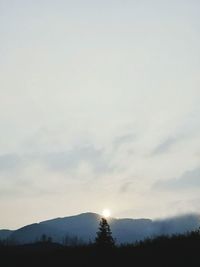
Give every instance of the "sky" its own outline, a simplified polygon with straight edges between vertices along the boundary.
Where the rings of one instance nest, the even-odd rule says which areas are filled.
[[[8,228],[15,229],[27,224],[57,217],[63,217],[89,211],[100,213],[105,208],[109,208],[113,217],[148,218],[159,218],[200,211],[200,55],[199,51],[200,43],[200,1],[196,0],[54,0],[0,0],[0,215],[0,228]]]

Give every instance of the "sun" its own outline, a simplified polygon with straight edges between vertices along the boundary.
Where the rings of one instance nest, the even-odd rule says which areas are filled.
[[[109,209],[104,209],[102,213],[103,217],[106,218],[110,217],[111,213]]]

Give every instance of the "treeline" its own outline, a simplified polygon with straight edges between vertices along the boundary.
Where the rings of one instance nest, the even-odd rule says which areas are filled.
[[[39,237],[41,238],[36,238],[34,242],[31,242],[31,244],[45,244],[56,243],[60,244],[64,246],[73,246],[71,247],[79,246],[85,244],[85,243],[82,239],[77,236],[73,235],[66,235],[59,241],[61,242],[57,242],[49,235],[43,234]],[[14,246],[21,245],[21,241],[20,243],[16,238],[10,237],[6,237],[8,238],[4,238],[0,239],[0,245],[3,246]]]
[[[185,235],[163,236],[154,238],[150,238],[143,241],[132,244],[115,245],[111,247],[100,247],[93,243],[86,245],[79,245],[73,246],[57,244],[53,242],[46,241],[33,244],[16,246],[17,245],[7,246],[2,244],[0,247],[0,265],[10,267],[24,266],[28,267],[37,266],[53,266],[57,267],[66,266],[128,266],[145,266],[164,267],[179,266],[186,267],[200,266],[200,258],[199,254],[200,248],[200,231],[194,231]]]

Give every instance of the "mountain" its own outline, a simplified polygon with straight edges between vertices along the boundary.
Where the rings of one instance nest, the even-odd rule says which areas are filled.
[[[0,239],[9,238],[11,240],[17,241],[18,243],[23,244],[30,243],[41,240],[42,234],[52,238],[56,242],[62,243],[65,238],[69,242],[77,242],[77,237],[79,242],[86,242],[93,241],[97,232],[101,216],[95,213],[84,213],[79,215],[49,220],[25,226],[15,231],[7,232],[7,237],[4,231],[4,237],[2,238],[2,234],[4,230],[0,230]],[[161,235],[169,235],[179,233],[184,233],[188,231],[194,230],[200,227],[200,216],[195,214],[188,215],[171,218],[163,220],[137,219],[123,219],[109,218],[108,220],[114,237],[118,243],[132,243],[150,237]]]
[[[1,229],[3,230],[0,230],[0,240],[5,240],[6,239],[11,235],[13,231],[5,229]]]
[[[35,224],[28,225],[17,230],[9,237],[21,243],[28,243],[37,241],[41,239],[42,235],[50,236],[56,242],[62,243],[64,238],[69,237],[77,237],[83,241],[83,242],[87,242],[94,239],[98,226],[100,218],[99,214],[91,213],[84,213],[79,215],[61,218],[52,219],[52,220],[45,221]]]

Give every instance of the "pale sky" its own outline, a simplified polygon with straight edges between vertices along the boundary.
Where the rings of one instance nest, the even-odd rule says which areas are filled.
[[[0,215],[0,228],[17,228],[27,224],[57,217],[62,217],[89,211],[99,213],[105,208],[110,208],[113,217],[150,218],[160,218],[191,212],[200,212],[200,28],[200,0],[195,0],[0,0]]]

